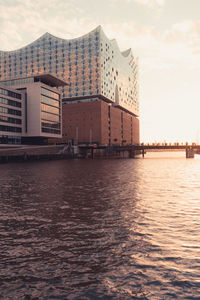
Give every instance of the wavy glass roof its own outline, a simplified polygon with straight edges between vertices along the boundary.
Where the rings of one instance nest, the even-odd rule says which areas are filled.
[[[47,32],[31,43],[19,49],[11,51],[0,51],[0,80],[10,80],[22,77],[39,76],[42,74],[50,74],[70,84],[61,88],[62,95],[63,99],[84,98],[101,95],[106,101],[114,104],[138,116],[139,111],[138,91],[137,82],[137,60],[133,55],[131,49],[120,51],[118,44],[115,39],[108,39],[101,26],[99,26],[87,34],[71,39],[65,39],[57,37]]]

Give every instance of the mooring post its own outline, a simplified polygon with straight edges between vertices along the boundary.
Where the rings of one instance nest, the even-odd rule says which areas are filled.
[[[145,151],[144,150],[144,146],[142,149],[142,157],[144,158]]]
[[[135,147],[133,145],[132,150],[132,158],[135,158]]]
[[[186,158],[194,158],[194,149],[191,147],[186,147]]]
[[[91,148],[91,157],[93,160],[94,156],[94,150],[95,149]]]
[[[25,162],[27,159],[27,154],[28,153],[24,152],[23,159]]]

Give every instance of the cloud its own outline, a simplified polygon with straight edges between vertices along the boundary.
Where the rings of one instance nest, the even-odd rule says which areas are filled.
[[[47,31],[56,36],[64,38],[72,38],[80,36],[88,32],[99,25],[95,19],[85,14],[84,9],[75,4],[76,0],[61,1],[53,0],[34,0],[25,0],[5,1],[0,3],[1,15],[0,23],[1,29],[0,34],[1,46],[1,50],[13,50],[26,45],[39,37]],[[157,30],[155,26],[145,26],[139,25],[134,22],[104,22],[103,28],[108,37],[116,39],[121,49],[122,50],[132,47],[134,54],[140,58],[140,65],[143,70],[166,69],[171,69],[181,66],[185,68],[199,68],[200,40],[200,21],[193,21],[189,20],[175,24],[163,32]],[[126,1],[136,1],[143,5],[164,5],[165,0],[123,0]]]
[[[126,0],[127,2],[131,2],[133,1],[142,5],[150,7],[159,6],[164,6],[165,2],[165,0]]]
[[[180,23],[174,24],[170,30],[166,31],[165,36],[165,40],[169,43],[184,43],[188,48],[192,49],[193,53],[199,54],[200,50],[200,21],[185,21]]]
[[[60,37],[67,38],[75,37],[83,34],[93,29],[97,24],[89,18],[85,16],[81,8],[75,5],[73,0],[64,1],[50,0],[42,0],[44,1],[37,0],[31,1],[33,0],[15,1],[14,2],[8,1],[9,2],[4,1],[0,4],[1,16],[0,23],[1,29],[0,34],[1,46],[1,50],[13,50],[29,43],[36,39],[45,32],[49,32]]]
[[[200,41],[200,21],[185,21],[183,22],[174,24],[171,28],[171,29],[166,31],[166,40],[167,38],[169,42],[184,41],[191,41],[195,39],[196,40]]]
[[[195,22],[189,21],[187,22],[174,24],[171,28],[163,32],[158,31],[154,26],[139,26],[133,22],[125,23],[105,24],[104,29],[108,36],[117,40],[121,49],[132,47],[134,53],[139,57],[141,66],[145,69],[168,69],[181,68],[196,69],[200,67],[200,60],[199,55],[200,49],[199,30],[200,30],[198,21]]]

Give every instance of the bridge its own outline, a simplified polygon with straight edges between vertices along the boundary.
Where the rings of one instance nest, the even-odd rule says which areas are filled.
[[[91,157],[93,157],[96,150],[104,150],[106,154],[107,153],[109,154],[119,153],[123,154],[124,153],[128,153],[128,157],[133,158],[137,155],[142,154],[143,158],[145,154],[148,150],[161,151],[172,151],[181,150],[185,151],[186,155],[186,158],[194,158],[195,153],[196,154],[200,154],[200,145],[192,144],[191,145],[187,144],[183,145],[184,144],[175,143],[177,144],[151,144],[129,145],[111,145],[113,146],[99,145],[94,144],[88,145],[79,145],[79,148],[83,151],[88,151],[88,149],[91,153]]]
[[[200,145],[197,145],[194,143],[190,145],[188,144],[184,144],[186,145],[176,143],[176,144],[155,144],[149,144],[145,145],[143,144],[134,146],[134,150],[137,150],[142,151],[142,154],[144,157],[145,151],[152,150],[158,151],[161,150],[165,151],[185,150],[186,156],[186,158],[194,158],[194,154],[200,154]]]

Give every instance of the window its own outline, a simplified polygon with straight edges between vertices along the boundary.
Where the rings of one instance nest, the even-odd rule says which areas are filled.
[[[47,89],[42,87],[41,90],[42,94],[46,96],[50,97],[54,99],[59,100],[59,94],[58,94]]]
[[[15,127],[9,126],[0,125],[0,131],[15,132],[21,133],[22,131],[23,130],[19,127]]]

